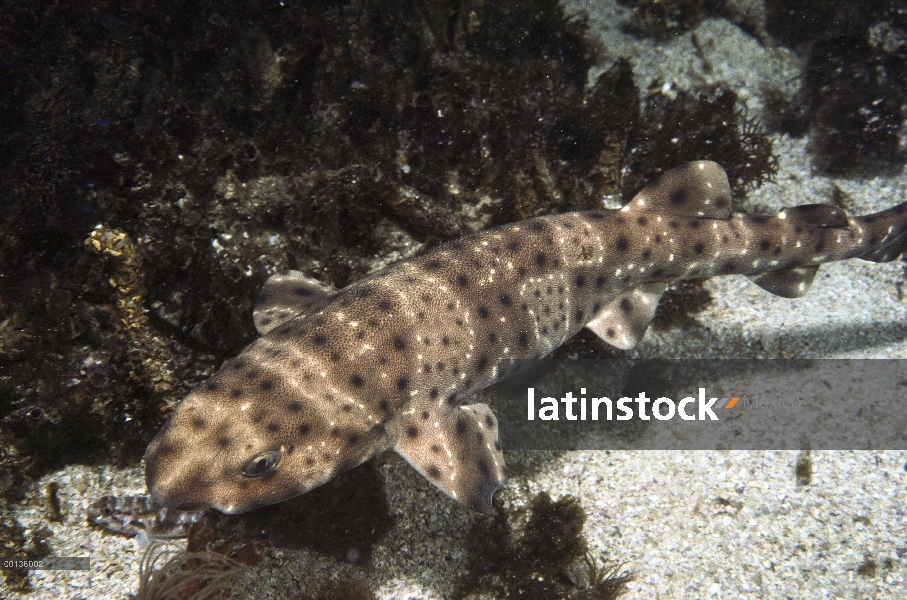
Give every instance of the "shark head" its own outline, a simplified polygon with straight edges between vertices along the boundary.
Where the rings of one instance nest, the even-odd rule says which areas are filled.
[[[147,485],[154,500],[161,505],[186,510],[211,507],[228,514],[239,513],[279,502],[309,491],[368,458],[385,437],[380,424],[372,430],[361,432],[323,408],[325,400],[316,390],[309,392],[302,381],[275,373],[273,358],[267,358],[266,342],[259,340],[183,400],[147,449],[145,456]]]

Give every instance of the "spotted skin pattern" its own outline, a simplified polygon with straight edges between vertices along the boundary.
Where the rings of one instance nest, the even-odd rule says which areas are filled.
[[[394,449],[441,490],[474,510],[490,513],[492,495],[503,482],[503,462],[494,415],[486,404],[463,405],[470,395],[501,378],[512,360],[545,356],[585,326],[615,347],[629,349],[641,341],[665,286],[679,279],[743,273],[769,292],[788,298],[805,294],[820,263],[858,257],[877,262],[892,260],[903,254],[907,240],[907,203],[866,217],[850,218],[838,208],[824,205],[797,206],[770,218],[733,212],[726,173],[715,163],[700,160],[667,172],[623,208],[554,215],[513,223],[456,240],[373,274],[338,291],[294,271],[276,274],[264,286],[254,315],[260,337],[184,399],[145,453],[147,485],[154,499],[162,505],[186,509],[210,506],[227,513],[243,512],[304,493],[385,450]]]

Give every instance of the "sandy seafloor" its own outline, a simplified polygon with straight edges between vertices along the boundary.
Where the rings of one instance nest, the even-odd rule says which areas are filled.
[[[592,551],[637,573],[627,598],[907,598],[907,451],[812,451],[813,475],[810,485],[798,486],[795,476],[796,450],[763,451],[578,451],[562,453],[528,481],[509,478],[501,492],[508,502],[522,504],[540,491],[578,497],[588,515],[584,533]],[[794,301],[771,296],[740,276],[712,279],[707,285],[715,300],[699,318],[701,329],[651,332],[631,354],[638,357],[707,358],[781,358],[804,357],[907,358],[907,302],[903,262],[876,264],[856,260],[823,266],[809,295]],[[368,569],[305,552],[275,551],[259,567],[261,576],[275,589],[289,581],[342,573],[367,580],[380,598],[448,598],[465,562],[464,532],[468,530],[472,514],[438,492],[396,456],[379,464],[395,525],[373,552],[373,565]],[[631,57],[641,88],[656,78],[669,89],[687,89],[692,82],[721,80],[733,86],[755,116],[760,115],[759,89],[763,84],[794,91],[803,61],[786,48],[766,48],[728,20],[706,21],[694,32],[714,70],[704,73],[688,33],[661,44],[625,36],[616,26],[627,12],[608,1],[591,7],[575,1],[567,11],[585,10],[590,16],[590,35],[599,38],[607,55]],[[31,575],[35,597],[78,598],[124,598],[137,590],[140,542],[86,526],[84,510],[90,500],[105,494],[143,493],[142,468],[122,470],[70,466],[44,478],[59,483],[64,522],[49,523],[55,555],[92,556],[91,572],[36,572]],[[860,215],[907,201],[907,176],[853,180],[813,175],[805,141],[776,136],[774,142],[781,166],[775,181],[752,193],[743,205],[772,209],[827,200],[835,184],[850,197]],[[19,506],[12,515],[26,527],[44,522],[44,511],[38,506]],[[856,571],[870,560],[878,566],[875,575],[861,575]],[[0,587],[0,597],[16,596]]]

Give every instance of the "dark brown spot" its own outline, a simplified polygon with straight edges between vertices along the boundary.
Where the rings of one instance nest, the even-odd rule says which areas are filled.
[[[536,255],[535,260],[538,267],[542,267],[546,262],[547,259],[545,254],[541,252],[540,252]]]
[[[406,346],[405,342],[403,338],[399,336],[398,336],[394,338],[393,343],[395,349],[398,350],[404,350]]]
[[[302,424],[298,427],[298,431],[300,435],[305,435],[309,433],[310,431],[310,426],[307,424]]]
[[[624,236],[619,236],[615,244],[616,249],[621,252],[627,251],[629,247],[629,242]]]
[[[192,426],[196,429],[203,429],[206,425],[206,421],[202,418],[198,417],[194,417],[191,422]]]
[[[302,405],[300,402],[296,401],[292,401],[287,405],[287,409],[292,412],[298,412],[302,409]]]
[[[477,313],[479,317],[483,319],[487,319],[489,316],[489,312],[487,308],[483,306],[481,306],[477,308]]]
[[[446,399],[447,404],[451,406],[455,406],[457,403],[458,399],[456,395],[457,394],[452,394]]]
[[[488,337],[489,342],[493,343],[497,342],[497,334],[494,332],[490,332],[487,337]]]
[[[360,438],[359,436],[355,434],[351,434],[348,438],[348,443],[350,446],[354,446],[358,444],[360,442]]]
[[[469,282],[466,276],[461,274],[460,274],[456,276],[456,282],[460,287],[465,288],[468,286]]]
[[[577,275],[575,281],[575,283],[576,287],[580,288],[584,286],[585,284],[585,277],[582,275]]]
[[[402,377],[398,379],[397,383],[397,387],[400,391],[405,390],[408,386],[408,380],[406,377]]]
[[[262,391],[269,391],[273,389],[273,382],[269,380],[266,380],[261,382],[259,386]]]
[[[615,330],[612,328],[608,328],[606,331],[606,336],[610,338],[613,338],[615,335]]]
[[[486,426],[490,428],[494,427],[494,420],[490,415],[486,415],[485,419],[486,425]]]
[[[322,334],[315,334],[312,339],[312,341],[315,345],[319,345],[320,346],[325,344],[327,340],[325,336]]]
[[[437,479],[441,477],[441,472],[437,466],[432,465],[427,468],[427,473],[429,477],[433,479]]]
[[[467,430],[467,426],[466,422],[462,418],[458,418],[456,425],[456,433],[461,436],[465,434]]]
[[[765,251],[766,251],[770,248],[770,244],[769,240],[765,239],[764,239],[760,241],[760,250]]]
[[[693,249],[695,254],[699,255],[703,253],[704,251],[704,244],[700,242],[699,242],[694,245]]]
[[[574,320],[578,322],[582,322],[584,314],[582,309],[578,309],[575,314],[575,318]]]
[[[637,221],[638,225],[642,226],[646,226],[647,225],[647,221],[646,217],[642,216],[641,216],[637,218]]]
[[[628,313],[632,311],[632,304],[628,298],[623,298],[619,305],[622,311]]]
[[[241,397],[242,393],[241,389],[237,388],[233,388],[230,393],[230,394],[232,398],[236,398]]]
[[[701,221],[697,219],[690,219],[688,222],[688,226],[692,229],[698,229],[701,224]]]
[[[642,257],[644,260],[648,260],[651,256],[651,250],[647,249],[645,249],[642,253]]]
[[[434,453],[441,453],[442,450],[439,444],[433,444],[431,447],[431,451]]]
[[[430,271],[434,271],[440,269],[441,265],[440,261],[436,259],[430,261],[425,264],[425,268]]]
[[[477,360],[476,367],[477,371],[480,372],[484,371],[488,365],[488,360],[487,356],[483,355]]]
[[[378,403],[379,409],[383,412],[388,412],[390,408],[387,400],[382,400]]]
[[[662,235],[659,234],[655,235],[654,240],[656,244],[660,244],[662,240],[661,236]]]
[[[481,473],[486,479],[490,477],[490,470],[488,465],[485,460],[480,460],[478,463],[478,467]]]
[[[411,426],[407,428],[406,433],[407,437],[411,438],[415,438],[418,437],[419,433],[419,429],[415,426]]]
[[[353,408],[354,407],[350,404],[346,404],[341,407],[342,412],[348,413],[352,412]]]
[[[501,304],[501,305],[506,307],[511,305],[512,301],[510,296],[507,294],[502,294],[499,299]]]
[[[519,335],[519,342],[520,346],[524,347],[528,347],[529,343],[528,342],[528,337],[526,333],[522,331]]]
[[[537,232],[546,231],[547,225],[541,221],[537,220],[533,220],[528,223],[529,230],[530,229]]]
[[[271,433],[275,433],[279,432],[280,428],[280,426],[276,423],[269,423],[267,426],[267,430]]]
[[[684,188],[678,188],[669,193],[669,201],[674,204],[679,205],[683,203],[687,200],[688,196],[687,190]]]
[[[439,394],[439,390],[436,388],[432,388],[429,393],[430,398],[435,399]]]
[[[599,288],[603,286],[605,284],[606,280],[605,276],[601,275],[599,275],[596,279],[595,285]]]
[[[444,370],[446,366],[445,362],[439,361],[436,366],[439,371],[444,371]]]
[[[679,226],[677,222],[672,220],[669,223],[670,228],[675,229],[677,229]]]

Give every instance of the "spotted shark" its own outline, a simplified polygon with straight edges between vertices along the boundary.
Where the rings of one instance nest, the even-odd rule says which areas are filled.
[[[213,507],[225,513],[239,513],[297,496],[391,448],[446,494],[478,512],[490,513],[493,493],[502,485],[504,464],[495,416],[486,404],[463,404],[471,395],[499,379],[512,361],[546,356],[585,326],[614,347],[628,350],[641,341],[665,287],[678,280],[741,273],[772,294],[792,299],[806,293],[821,263],[856,257],[880,263],[902,256],[907,245],[907,203],[868,216],[849,218],[841,208],[822,204],[799,206],[769,217],[733,212],[727,175],[717,163],[699,160],[668,171],[619,209],[565,213],[516,222],[466,236],[385,268],[339,290],[292,270],[276,273],[264,284],[253,315],[260,337],[182,400],[145,453],[147,486],[156,503],[182,509]]]

